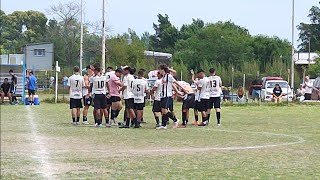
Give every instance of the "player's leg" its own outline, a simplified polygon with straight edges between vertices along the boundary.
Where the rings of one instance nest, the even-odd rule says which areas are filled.
[[[161,126],[159,118],[160,118],[161,110],[161,102],[159,101],[154,101],[153,103],[152,112],[153,112],[156,123],[156,128],[160,127]]]
[[[167,122],[169,119],[167,115],[168,111],[168,103],[167,105],[168,98],[162,98],[161,101],[161,111],[162,117],[161,126],[157,129],[166,129],[167,123]]]
[[[7,95],[8,96],[10,104],[12,104],[12,95],[9,91]]]
[[[76,115],[76,122],[79,126],[80,122],[80,118],[81,112],[80,108],[77,108]]]
[[[214,105],[214,99],[215,98],[211,97],[208,103],[207,116],[208,123],[210,120],[211,110],[213,109]]]
[[[138,128],[142,127],[140,125],[142,118],[143,114],[144,104],[142,103],[140,104],[136,104],[137,114],[137,122],[136,120],[134,128]]]
[[[112,97],[111,115],[111,121],[112,121],[117,124],[117,118],[120,112],[122,107],[121,102],[121,101],[120,97],[114,97],[116,96]]]
[[[1,102],[4,103],[4,99],[5,95],[4,92],[1,92]]]
[[[201,99],[200,104],[200,108],[199,108],[201,112],[202,119],[202,123],[198,126],[207,126],[207,111],[208,107],[207,109],[208,101],[205,99]]]
[[[34,98],[35,92],[36,91],[32,90],[31,95],[31,104],[34,104]]]
[[[28,89],[28,97],[29,105],[31,105],[31,90]]]
[[[76,125],[76,107],[75,100],[72,98],[70,98],[70,103],[69,101],[70,107],[72,120],[72,124],[75,125]]]
[[[214,97],[214,106],[216,113],[217,125],[220,126],[221,124],[221,119],[220,121],[221,117],[221,101],[220,97],[216,97],[215,99]]]
[[[90,97],[86,98],[84,95],[83,100],[84,107],[83,112],[83,124],[89,124],[88,121],[87,117],[88,115],[88,111],[90,107],[92,100],[92,98]]]

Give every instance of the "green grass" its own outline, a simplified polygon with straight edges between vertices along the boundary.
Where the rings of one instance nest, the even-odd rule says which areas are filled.
[[[273,106],[261,106],[223,107],[221,128],[214,127],[214,113],[212,118],[210,127],[200,128],[190,126],[186,129],[171,129],[160,131],[154,129],[155,124],[152,116],[150,107],[146,108],[145,118],[147,122],[142,129],[119,129],[115,127],[111,129],[102,128],[97,130],[91,126],[82,126],[75,127],[70,124],[71,120],[67,104],[50,104],[42,103],[41,106],[28,107],[24,106],[1,106],[1,179],[45,179],[49,178],[60,179],[196,179],[320,179],[320,117],[319,112],[320,106],[315,105]],[[227,150],[231,147],[251,147],[261,146],[260,149]],[[177,117],[180,117],[181,104],[176,104]],[[92,123],[91,108],[89,119]],[[277,145],[269,148],[268,145]]]

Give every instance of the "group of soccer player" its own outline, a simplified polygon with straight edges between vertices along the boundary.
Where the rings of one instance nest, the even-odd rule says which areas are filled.
[[[112,127],[112,124],[119,125],[120,128],[140,128],[143,121],[144,108],[147,100],[151,96],[153,100],[152,110],[156,123],[156,129],[166,129],[169,123],[169,119],[173,120],[173,128],[186,128],[189,118],[189,110],[194,109],[195,120],[191,125],[204,126],[208,126],[210,119],[211,110],[214,108],[216,111],[217,125],[220,126],[220,100],[222,81],[213,68],[209,70],[211,75],[206,77],[204,70],[198,70],[196,78],[193,71],[191,71],[192,79],[192,84],[182,81],[177,81],[175,77],[176,71],[166,65],[160,65],[157,74],[157,79],[152,87],[148,87],[148,81],[145,77],[145,69],[140,69],[136,74],[136,69],[126,66],[113,70],[112,66],[106,69],[106,73],[103,73],[99,63],[92,65],[88,65],[83,72],[84,76],[81,76],[79,67],[74,67],[74,73],[68,80],[68,85],[70,89],[70,106],[72,117],[72,123],[77,126],[80,122],[81,109],[84,105],[83,113],[83,124],[88,124],[88,109],[93,106],[94,127],[103,127],[103,117],[105,118],[105,127]],[[182,124],[179,124],[180,120],[176,118],[174,110],[174,95],[183,99],[182,112]],[[118,122],[118,116],[122,109],[122,98],[125,104],[124,113],[124,123]],[[198,113],[201,113],[202,119],[202,123],[199,122]]]

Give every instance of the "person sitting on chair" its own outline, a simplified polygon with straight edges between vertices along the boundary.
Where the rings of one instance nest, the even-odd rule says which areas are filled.
[[[244,98],[245,93],[244,88],[241,86],[240,86],[237,91],[237,100],[235,101],[240,102],[242,103],[245,102],[245,96]]]
[[[8,83],[8,78],[6,78],[5,77],[4,82],[1,86],[1,92],[2,90],[1,95],[1,102],[4,103],[4,97],[8,97],[9,99],[10,104],[11,102],[12,97],[10,92],[11,86],[9,82]]]
[[[276,84],[274,89],[273,90],[273,101],[277,103],[281,103],[282,102],[282,98],[283,94],[282,95],[282,90],[279,84]]]

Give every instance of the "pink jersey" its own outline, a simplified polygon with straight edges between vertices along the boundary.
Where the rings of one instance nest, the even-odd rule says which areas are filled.
[[[109,89],[109,93],[112,97],[113,96],[121,97],[119,91],[120,86],[116,83],[120,83],[121,82],[119,77],[118,77],[114,74],[112,75],[111,76],[109,82],[108,80]]]

